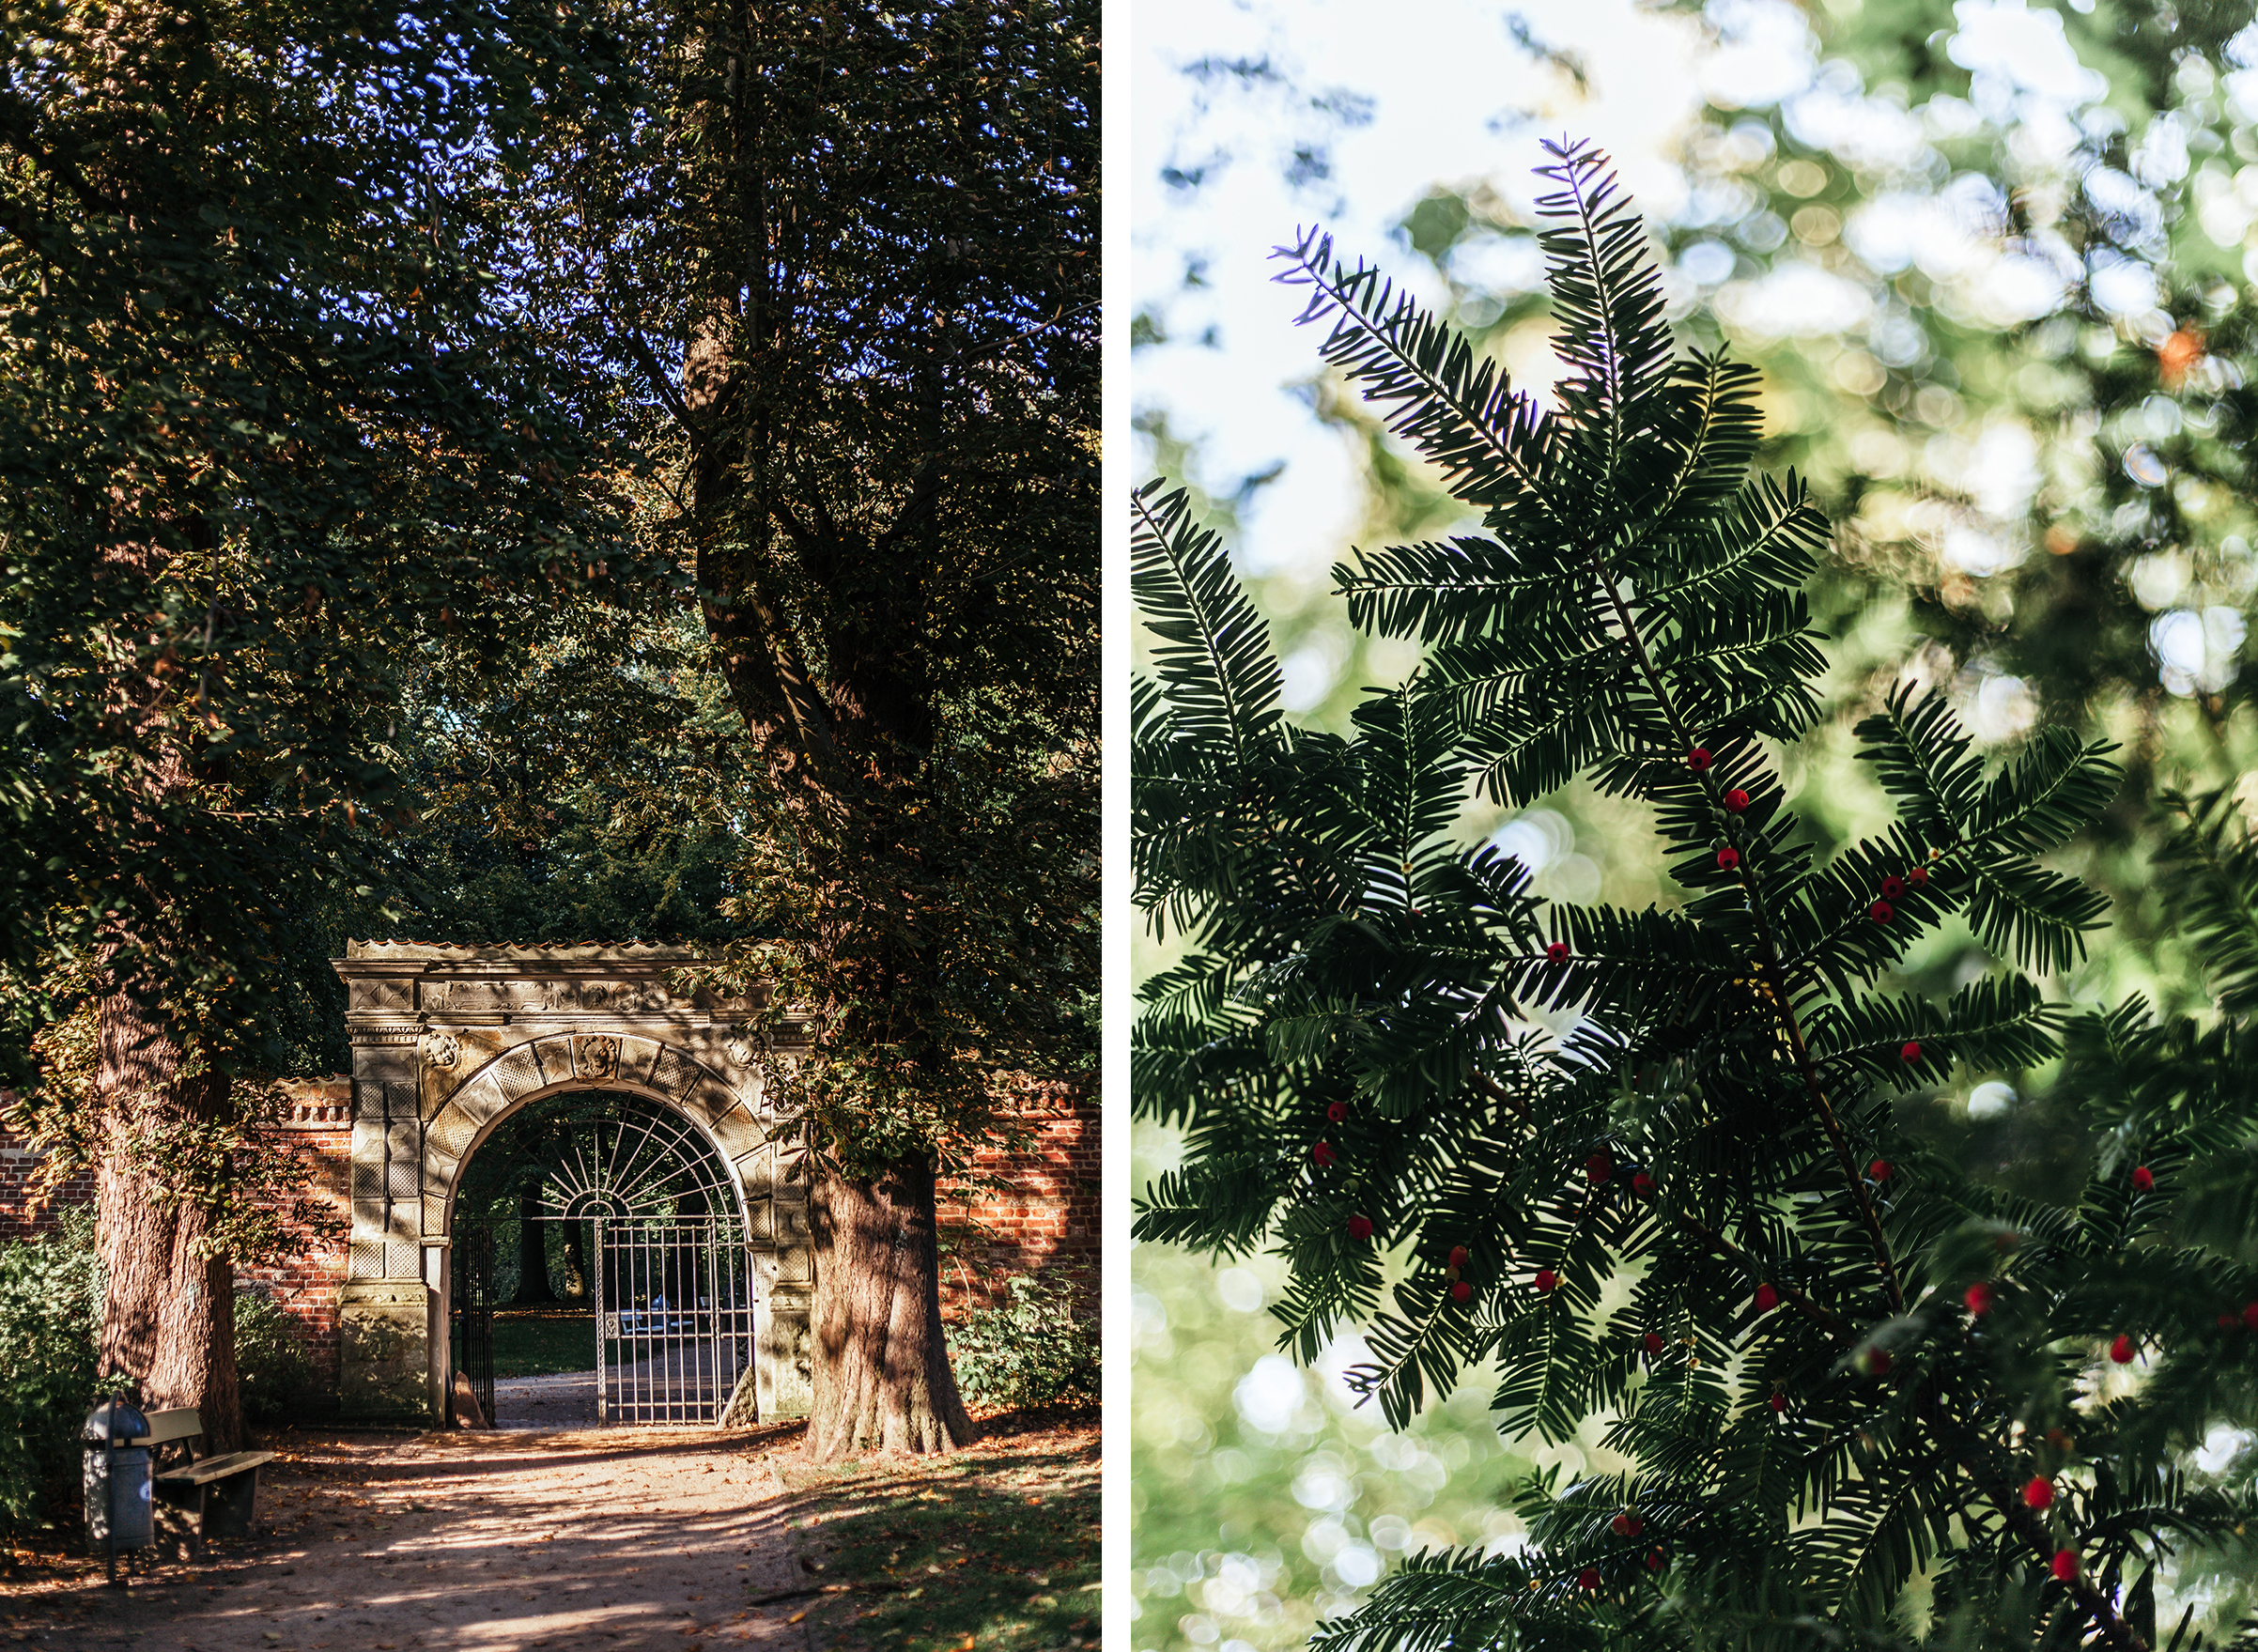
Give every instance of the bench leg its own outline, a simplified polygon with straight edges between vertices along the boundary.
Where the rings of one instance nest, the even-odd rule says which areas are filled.
[[[201,1487],[203,1498],[203,1536],[207,1538],[251,1536],[255,1519],[258,1471],[255,1467]]]
[[[159,1540],[172,1550],[175,1559],[185,1564],[200,1557],[203,1550],[201,1532],[204,1506],[199,1488],[182,1488],[159,1481],[154,1488]]]

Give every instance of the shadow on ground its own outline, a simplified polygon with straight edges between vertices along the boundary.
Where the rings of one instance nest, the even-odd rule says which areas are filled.
[[[1099,1433],[1095,1413],[986,1418],[987,1437],[969,1451],[939,1459],[874,1458],[822,1469],[803,1463],[796,1423],[745,1429],[624,1428],[426,1435],[337,1429],[286,1431],[263,1442],[282,1454],[263,1474],[256,1537],[216,1545],[189,1560],[145,1553],[129,1567],[130,1587],[104,1588],[100,1557],[49,1554],[0,1594],[0,1640],[54,1648],[134,1648],[136,1652],[519,1652],[766,1649],[781,1652],[947,1652],[968,1645],[1006,1652],[1096,1646]]]
[[[261,1491],[260,1535],[241,1543],[217,1544],[190,1562],[142,1556],[123,1591],[104,1588],[98,1560],[0,1606],[0,1629],[54,1647],[133,1646],[158,1652],[389,1652],[394,1648],[506,1649],[774,1647],[813,1652],[802,1607],[751,1604],[802,1581],[786,1498],[771,1459],[798,1443],[795,1425],[758,1429],[593,1429],[561,1434],[288,1435]]]
[[[912,1652],[967,1646],[1012,1652],[1095,1647],[1100,1601],[1099,1517],[1100,1430],[1095,1411],[1007,1414],[982,1419],[984,1438],[967,1452],[934,1459],[873,1458],[819,1470],[791,1459],[781,1468],[796,1495],[795,1524],[810,1563],[835,1591],[810,1612],[826,1645],[846,1652],[866,1648]]]

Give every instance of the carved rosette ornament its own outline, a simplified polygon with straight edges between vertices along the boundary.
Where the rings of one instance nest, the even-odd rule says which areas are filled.
[[[585,1079],[609,1080],[616,1075],[619,1054],[619,1040],[610,1036],[591,1036],[579,1041],[577,1064],[580,1076]]]
[[[444,1070],[455,1068],[460,1053],[457,1041],[451,1035],[442,1031],[433,1030],[425,1033],[420,1045],[421,1059],[429,1067]]]

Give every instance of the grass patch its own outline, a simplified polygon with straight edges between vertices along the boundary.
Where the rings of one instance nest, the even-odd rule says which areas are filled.
[[[497,1307],[493,1324],[495,1375],[501,1379],[592,1370],[596,1363],[595,1327],[593,1308],[587,1305]]]
[[[810,1583],[846,1586],[806,1606],[810,1625],[835,1652],[948,1652],[972,1644],[983,1652],[1031,1652],[1097,1646],[1100,1602],[1100,1429],[1096,1409],[1008,1413],[982,1419],[987,1437],[967,1451],[936,1459],[868,1459],[817,1469],[792,1459],[778,1459],[796,1501],[792,1519],[802,1530],[805,1553],[825,1567]],[[767,1609],[786,1613],[800,1609],[796,1602]]]

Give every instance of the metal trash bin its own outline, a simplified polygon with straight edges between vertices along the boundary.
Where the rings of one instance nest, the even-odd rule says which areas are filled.
[[[154,1543],[151,1452],[147,1443],[152,1429],[143,1413],[124,1400],[110,1400],[89,1412],[83,1428],[85,1505],[90,1546],[105,1547],[113,1553],[149,1547]]]

